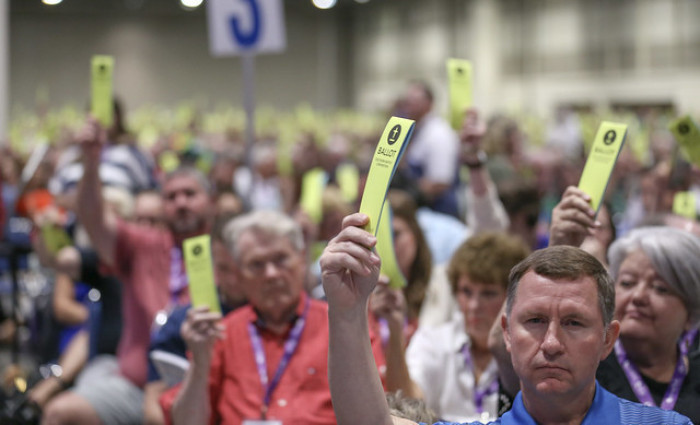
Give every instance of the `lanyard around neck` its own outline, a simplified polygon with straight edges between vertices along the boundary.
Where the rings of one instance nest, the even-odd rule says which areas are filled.
[[[285,343],[282,358],[271,381],[269,379],[267,371],[267,363],[261,337],[256,327],[253,323],[248,323],[248,329],[254,356],[260,379],[264,392],[263,403],[261,407],[261,419],[266,419],[267,412],[271,399],[272,394],[279,383],[283,374],[296,350],[305,326],[310,301],[307,297],[302,315],[296,319],[295,323]]]
[[[499,388],[498,380],[495,374],[488,385],[481,385],[482,389],[477,388],[476,381],[476,375],[475,366],[473,362],[469,348],[469,344],[465,343],[462,347],[461,351],[465,365],[472,372],[475,381],[474,390],[474,401],[477,413],[480,414],[484,413],[483,407],[484,399],[489,395],[496,393]]]
[[[686,362],[689,346],[697,333],[696,330],[685,333],[682,337],[679,343],[679,354],[677,363],[671,380],[663,397],[660,408],[664,410],[672,410],[677,402],[682,384],[688,373]],[[619,339],[615,342],[615,352],[619,363],[635,395],[640,403],[650,406],[656,406],[650,391],[637,368],[629,359],[623,346]]]

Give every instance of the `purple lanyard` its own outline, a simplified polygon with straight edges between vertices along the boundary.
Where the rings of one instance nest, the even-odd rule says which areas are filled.
[[[390,329],[387,320],[383,318],[376,318],[379,326],[379,334],[381,343],[383,348],[387,347],[390,336]],[[404,334],[405,336],[405,330],[408,325],[407,320],[404,320],[404,327],[403,325]]]
[[[174,246],[171,250],[170,280],[169,285],[172,305],[179,305],[179,296],[184,289],[188,286],[188,280],[186,272],[185,273],[182,257],[182,252],[180,248]]]
[[[271,396],[276,387],[279,383],[283,374],[297,347],[303,331],[310,302],[307,297],[302,315],[298,317],[284,345],[283,355],[281,359],[272,381],[269,381],[265,354],[261,338],[256,326],[252,323],[248,323],[248,329],[254,356],[260,379],[264,392],[263,404],[261,407],[261,419],[265,421],[268,408],[271,400]]]
[[[483,403],[486,396],[496,393],[498,391],[499,387],[498,381],[495,375],[490,383],[485,389],[478,390],[476,383],[474,386],[474,401],[478,415],[483,413]],[[468,344],[465,343],[461,350],[464,360],[465,365],[472,373],[476,381],[476,375],[470,353]]]
[[[682,384],[688,372],[685,360],[687,359],[688,347],[697,333],[697,329],[685,333],[682,337],[679,343],[679,357],[672,378],[664,395],[660,408],[664,410],[672,410],[677,402]],[[650,406],[656,406],[652,396],[648,387],[644,382],[638,370],[627,357],[626,352],[619,339],[615,342],[615,352],[618,360],[634,393],[642,404]]]

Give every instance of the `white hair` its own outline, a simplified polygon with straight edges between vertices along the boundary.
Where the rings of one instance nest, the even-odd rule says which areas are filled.
[[[303,235],[301,228],[292,218],[287,215],[277,211],[271,210],[259,210],[238,216],[230,221],[225,227],[223,231],[223,238],[225,244],[235,260],[239,262],[240,256],[238,242],[242,234],[248,231],[257,231],[272,236],[288,238],[294,248],[298,251],[302,251],[305,246]]]
[[[688,311],[691,323],[695,326],[700,325],[700,238],[686,231],[669,227],[642,227],[632,231],[612,244],[609,250],[610,273],[616,281],[621,264],[630,253],[636,250],[641,250],[650,260],[655,271],[672,289],[682,300]]]

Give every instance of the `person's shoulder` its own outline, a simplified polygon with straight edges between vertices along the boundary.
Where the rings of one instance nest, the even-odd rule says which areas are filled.
[[[620,415],[620,423],[623,425],[643,425],[647,424],[682,425],[692,425],[692,421],[688,418],[674,411],[667,410],[663,410],[657,407],[652,406],[648,406],[623,399],[619,399]]]

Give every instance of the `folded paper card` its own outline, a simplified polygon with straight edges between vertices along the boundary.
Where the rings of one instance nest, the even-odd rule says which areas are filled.
[[[372,160],[366,182],[360,206],[359,212],[366,214],[370,218],[366,230],[376,235],[390,181],[394,174],[399,161],[403,154],[412,134],[415,124],[413,120],[395,117],[391,117],[379,141]]]

